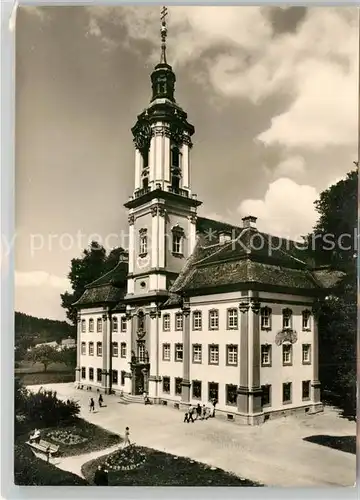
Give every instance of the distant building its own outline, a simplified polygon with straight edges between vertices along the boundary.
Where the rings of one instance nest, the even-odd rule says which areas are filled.
[[[67,348],[72,348],[76,347],[76,343],[75,339],[68,337],[70,338],[64,339],[61,342],[60,348],[61,347],[62,349]]]

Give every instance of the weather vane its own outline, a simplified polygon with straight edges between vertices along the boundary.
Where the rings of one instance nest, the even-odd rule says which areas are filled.
[[[167,29],[166,18],[168,14],[168,10],[166,6],[163,6],[161,12],[160,21],[161,19],[161,27],[160,31],[161,35],[161,63],[167,63],[166,58],[166,45]]]

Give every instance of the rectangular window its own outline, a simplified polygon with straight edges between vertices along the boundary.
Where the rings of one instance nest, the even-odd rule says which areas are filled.
[[[201,311],[194,311],[193,314],[193,330],[202,330],[202,315]]]
[[[112,370],[112,383],[114,384],[118,384],[118,371],[116,370]]]
[[[286,383],[283,383],[283,404],[291,403],[292,397],[292,383],[290,382]]]
[[[175,318],[175,330],[178,331],[182,331],[183,329],[183,317],[182,313],[176,313]]]
[[[193,399],[201,399],[201,381],[195,380],[193,381],[192,382],[192,395]]]
[[[166,376],[162,378],[162,389],[163,393],[170,393],[170,377]]]
[[[289,309],[285,309],[283,310],[282,323],[283,329],[288,329],[292,328],[292,311]]]
[[[182,378],[178,377],[176,378],[175,379],[175,395],[181,395],[182,393],[182,387],[181,382],[182,384]]]
[[[127,323],[126,316],[122,316],[121,319],[121,332],[126,332],[127,328]]]
[[[226,355],[227,365],[232,365],[234,366],[238,364],[238,346],[236,345],[227,345],[226,348]]]
[[[97,318],[97,330],[98,334],[100,332],[102,332],[102,318]]]
[[[127,344],[123,342],[120,347],[121,351],[120,353],[121,357],[122,358],[126,358],[127,352],[126,345]]]
[[[141,231],[140,229],[140,241],[139,239],[140,245],[139,250],[140,256],[145,256],[147,253],[147,231],[146,229],[142,229]]]
[[[267,407],[271,406],[271,385],[263,385],[262,387],[261,385],[262,393],[262,405],[263,407]]]
[[[218,401],[219,395],[219,384],[215,382],[209,382],[208,387],[208,400],[211,401],[215,399],[217,401]]]
[[[123,369],[121,372],[121,384],[122,386],[125,385],[125,373],[126,373]]]
[[[202,346],[199,344],[193,344],[193,363],[201,363],[202,361]]]
[[[99,368],[97,370],[97,382],[100,383],[102,382],[102,370],[103,369]]]
[[[208,363],[218,365],[219,363],[219,345],[212,344],[210,345],[209,346],[209,358]]]
[[[94,370],[93,368],[89,368],[89,380],[93,381],[94,379]]]
[[[302,312],[302,330],[305,331],[309,331],[310,329],[310,322],[311,312],[308,310],[306,310]]]
[[[101,342],[97,342],[97,356],[101,357],[102,355],[102,344]]]
[[[271,328],[271,309],[267,307],[265,307],[261,309],[261,329],[264,330],[270,330]]]
[[[310,398],[310,381],[303,381],[302,384],[302,399],[305,400],[309,400]]]
[[[138,341],[137,351],[137,355],[139,360],[139,362],[144,363],[145,361],[145,341]]]
[[[83,367],[81,369],[81,378],[84,379],[86,378],[86,369],[87,368]]]
[[[94,344],[93,342],[89,342],[89,355],[92,356],[94,355]]]
[[[117,342],[113,342],[112,345],[112,357],[118,357],[118,344]]]
[[[183,345],[182,343],[179,343],[175,344],[175,361],[180,362],[184,361],[183,360]]]
[[[170,361],[171,356],[170,345],[169,343],[164,343],[163,346],[163,361]]]
[[[263,345],[261,345],[261,366],[265,367],[266,366],[271,366],[271,353],[272,353],[271,349],[271,345],[267,344]]]
[[[311,345],[309,344],[303,344],[302,347],[302,363],[305,364],[311,364]]]
[[[182,254],[182,236],[179,234],[173,234],[172,247],[172,252],[176,254]]]
[[[229,405],[236,405],[237,403],[237,386],[232,384],[226,384],[226,404]]]
[[[89,332],[94,332],[94,321],[91,317],[89,320]]]
[[[170,314],[164,314],[163,317],[163,331],[170,331]]]
[[[81,344],[81,353],[82,355],[86,355],[86,344],[87,343],[83,342]]]
[[[290,344],[283,344],[283,366],[288,366],[292,365],[292,345]]]
[[[238,313],[237,309],[233,308],[227,310],[227,329],[237,329],[238,327]]]
[[[84,319],[82,320],[81,321],[81,332],[84,333],[86,332],[86,320]]]
[[[209,313],[209,330],[218,330],[219,328],[219,311],[217,310],[210,310]]]
[[[112,320],[112,324],[113,332],[116,333],[118,332],[118,319],[117,317],[113,317]]]

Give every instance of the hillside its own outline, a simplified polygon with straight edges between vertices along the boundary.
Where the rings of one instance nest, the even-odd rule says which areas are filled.
[[[76,338],[76,328],[65,321],[52,320],[45,318],[39,318],[19,312],[15,312],[15,343],[21,339],[25,338],[37,342],[60,341],[65,338],[69,337]]]

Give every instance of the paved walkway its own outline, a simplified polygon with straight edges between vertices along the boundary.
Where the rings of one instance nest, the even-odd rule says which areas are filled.
[[[355,455],[305,441],[302,438],[316,435],[349,436],[356,436],[356,424],[340,418],[334,409],[327,408],[323,414],[284,418],[266,422],[263,426],[249,427],[214,419],[187,424],[183,422],[183,412],[158,405],[121,404],[117,396],[104,396],[106,407],[98,410],[94,413],[88,412],[88,400],[91,393],[74,389],[73,384],[52,384],[44,387],[56,390],[59,397],[64,399],[73,398],[79,401],[82,406],[81,417],[108,430],[123,435],[126,426],[130,426],[130,439],[140,445],[181,456],[185,456],[234,473],[239,476],[271,486],[353,486],[356,478],[356,459]],[[76,457],[63,462],[63,466],[77,474],[82,464],[109,451],[102,451]],[[32,391],[39,387],[31,386]]]

